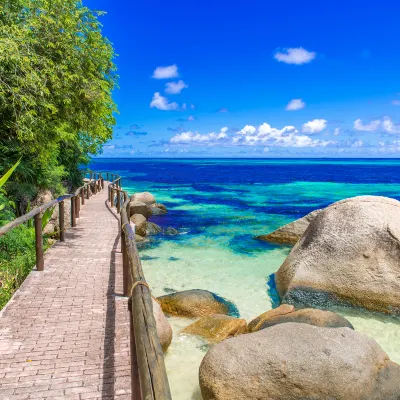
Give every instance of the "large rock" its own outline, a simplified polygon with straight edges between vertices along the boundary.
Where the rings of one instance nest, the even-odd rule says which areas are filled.
[[[372,196],[362,196],[341,201],[330,206],[317,215],[298,243],[294,247],[276,274],[275,278],[277,289],[284,303],[300,304],[304,306],[320,307],[335,304],[344,304],[364,307],[371,310],[399,314],[400,307],[400,202],[389,198]]]
[[[131,196],[131,200],[135,201],[139,201],[144,203],[147,205],[152,205],[156,203],[155,198],[150,192],[141,192],[139,193],[135,193],[135,194]]]
[[[147,205],[141,201],[133,200],[134,201],[130,201],[130,216],[134,215],[135,214],[140,214],[144,216],[147,219],[150,215],[149,209]]]
[[[296,244],[308,227],[311,221],[323,210],[316,210],[301,218],[296,220],[293,222],[283,226],[269,234],[257,236],[256,239],[275,243],[286,244]]]
[[[157,298],[164,312],[173,315],[192,318],[204,316],[212,314],[229,314],[230,310],[235,307],[223,299],[217,296],[213,293],[206,290],[196,289],[195,289],[173,293],[159,297]]]
[[[31,209],[35,208],[50,202],[54,199],[52,194],[50,190],[44,190],[44,189],[39,191],[36,197],[33,201],[31,205]]]
[[[185,328],[182,332],[185,333],[201,336],[212,343],[217,343],[228,338],[237,336],[247,332],[247,324],[244,319],[240,319],[225,315],[217,314],[212,314],[201,318],[197,321]]]
[[[130,217],[131,221],[135,226],[135,233],[140,236],[146,236],[147,225],[147,221],[145,217],[141,214],[134,214],[131,218]]]
[[[251,321],[248,325],[248,331],[250,332],[254,332],[260,330],[261,325],[266,321],[271,319],[272,318],[276,317],[290,313],[292,313],[295,309],[293,305],[285,304],[283,304],[278,307],[274,309],[268,311],[260,315]]]
[[[152,235],[156,235],[162,232],[162,228],[156,224],[152,222],[147,222],[146,233],[146,235],[150,236]]]
[[[168,212],[164,209],[159,207],[155,204],[155,205],[148,206],[149,208],[150,215],[155,215],[155,216],[159,215],[163,215],[167,213]]]
[[[329,329],[305,324],[287,323],[253,333],[226,340],[211,347],[201,363],[199,376],[202,396],[204,400],[245,400],[252,399],[275,400],[298,400],[302,399],[325,400],[394,400],[400,398],[400,366],[391,361],[387,355],[374,340],[362,334],[347,328]]]
[[[164,352],[167,350],[172,340],[173,333],[172,329],[159,304],[156,300],[152,299],[153,305],[153,314],[155,319],[156,325],[157,333],[159,337],[162,348]]]
[[[351,329],[354,329],[351,323],[345,318],[334,312],[308,308],[299,310],[286,314],[279,315],[266,319],[259,325],[257,330],[268,328],[278,324],[293,322],[300,323],[304,323],[321,327],[334,328],[347,327]]]

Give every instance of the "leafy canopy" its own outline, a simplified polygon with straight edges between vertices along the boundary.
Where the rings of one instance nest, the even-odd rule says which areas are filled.
[[[3,0],[0,5],[0,174],[7,170],[22,156],[21,165],[13,176],[13,181],[8,190],[17,197],[29,189],[49,188],[62,192],[61,182],[66,179],[71,186],[79,184],[80,177],[78,169],[79,165],[88,161],[89,155],[99,153],[104,143],[112,137],[112,128],[115,123],[114,114],[116,107],[112,99],[112,92],[116,85],[117,76],[112,45],[102,34],[98,16],[102,14],[84,7],[81,1],[69,0]]]

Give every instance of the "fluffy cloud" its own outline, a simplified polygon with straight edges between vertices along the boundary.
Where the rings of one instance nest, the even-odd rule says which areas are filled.
[[[175,102],[170,103],[167,98],[163,97],[159,92],[155,92],[151,102],[150,105],[151,108],[156,108],[160,110],[168,111],[173,110],[177,110],[179,107],[177,103]]]
[[[336,129],[335,127],[333,134],[334,136],[338,136],[340,133],[340,129],[338,126]]]
[[[188,87],[189,86],[185,84],[183,80],[179,80],[178,82],[170,82],[166,83],[165,88],[165,92],[171,94],[180,94],[183,89]]]
[[[190,116],[186,119],[189,121],[193,121],[196,119],[192,116]]]
[[[305,108],[305,103],[301,100],[303,99],[292,99],[288,104],[285,109],[288,111],[293,111]]]
[[[313,120],[308,122],[302,125],[302,132],[304,133],[313,134],[318,133],[322,131],[326,128],[328,122],[324,119],[315,119]]]
[[[282,62],[289,64],[294,64],[299,65],[311,62],[316,56],[316,52],[310,52],[305,49],[301,47],[299,48],[288,48],[283,50],[283,52],[275,52],[274,57],[277,61]]]
[[[225,127],[220,130],[219,133],[212,132],[207,134],[201,134],[197,132],[187,131],[188,132],[183,132],[172,137],[169,142],[172,144],[188,144],[192,143],[197,144],[203,144],[216,143],[228,139],[227,132],[229,128]]]
[[[279,147],[325,147],[333,144],[336,142],[323,140],[314,140],[305,135],[299,135],[298,132],[294,126],[286,126],[281,129],[273,128],[268,123],[264,123],[257,127],[246,125],[242,130],[238,131],[236,136],[232,139],[232,143],[238,145],[265,145]]]
[[[400,106],[400,100],[393,100],[392,103],[393,105]]]
[[[390,133],[400,133],[400,128],[399,124],[394,124],[392,120],[388,117],[384,117],[383,121],[382,122],[382,127],[385,132]]]
[[[363,131],[367,131],[372,132],[377,130],[381,125],[381,121],[379,120],[375,120],[370,122],[364,125],[361,119],[357,119],[354,123],[354,127],[353,125],[354,130]]]
[[[175,65],[165,66],[160,66],[155,69],[152,77],[156,79],[165,79],[174,78],[179,76],[178,71],[178,66],[174,64]]]

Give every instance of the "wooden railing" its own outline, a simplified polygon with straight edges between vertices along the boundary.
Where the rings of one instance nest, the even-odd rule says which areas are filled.
[[[131,351],[131,366],[132,400],[172,400],[165,366],[163,353],[156,328],[156,323],[154,318],[151,292],[144,276],[135,240],[135,232],[130,223],[130,200],[128,194],[121,187],[121,178],[114,174],[112,182],[108,185],[110,206],[116,207],[121,219],[121,245],[123,260],[123,286],[124,296],[129,296]]]
[[[59,240],[63,242],[65,239],[65,201],[70,199],[71,203],[71,226],[76,227],[76,221],[79,217],[81,205],[85,205],[85,196],[88,200],[90,195],[89,188],[91,188],[92,193],[95,194],[104,188],[104,180],[101,173],[91,171],[89,182],[80,187],[73,193],[58,197],[58,198],[36,208],[18,218],[13,220],[0,228],[0,237],[15,228],[25,223],[34,218],[35,235],[36,267],[38,271],[44,271],[44,256],[43,243],[42,220],[43,212],[48,209],[59,205]]]

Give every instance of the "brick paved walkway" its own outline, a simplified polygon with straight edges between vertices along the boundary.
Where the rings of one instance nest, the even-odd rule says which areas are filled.
[[[105,189],[93,196],[81,209],[76,228],[69,228],[64,243],[58,242],[45,253],[45,272],[33,271],[0,315],[0,400],[31,399],[130,399],[129,322],[126,299],[121,297],[122,289],[122,263],[120,251],[119,222],[114,212],[110,211],[106,204],[107,190]]]

